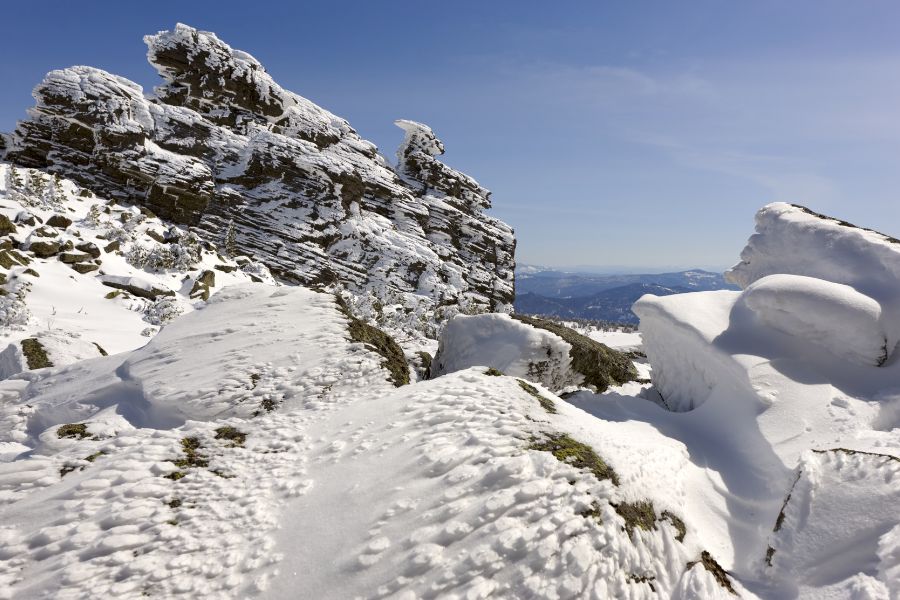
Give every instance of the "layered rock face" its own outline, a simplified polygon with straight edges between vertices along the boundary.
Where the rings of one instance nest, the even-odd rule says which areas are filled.
[[[276,84],[256,59],[223,43],[214,34],[179,25],[173,30],[145,37],[149,60],[165,81],[149,97],[132,81],[93,68],[80,66],[51,72],[34,91],[36,105],[0,149],[8,161],[65,175],[99,195],[145,206],[164,219],[193,227],[200,236],[221,246],[232,223],[237,250],[263,260],[281,280],[301,284],[338,283],[357,294],[368,293],[382,305],[399,304],[442,317],[440,307],[460,306],[468,312],[511,311],[515,242],[511,227],[481,212],[490,206],[489,192],[469,177],[437,161],[444,147],[427,126],[407,120],[396,123],[406,131],[396,170],[344,120]]]

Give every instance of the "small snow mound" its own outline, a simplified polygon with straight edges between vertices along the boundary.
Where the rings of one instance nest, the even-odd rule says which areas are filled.
[[[478,366],[492,367],[507,375],[526,378],[556,390],[581,383],[582,376],[571,369],[569,354],[571,346],[558,336],[515,320],[504,314],[485,314],[473,316],[458,316],[450,320],[441,334],[440,343],[432,368],[432,376],[438,376]]]
[[[492,367],[508,375],[525,378],[558,392],[567,388],[584,387],[599,391],[633,380],[637,377],[637,372],[628,356],[560,324],[548,320],[520,315],[488,314],[466,317],[462,316],[454,317],[443,330],[432,371],[435,376],[476,366]]]
[[[65,366],[79,361],[102,356],[106,354],[102,347],[97,344],[80,338],[77,334],[61,331],[44,331],[38,333],[33,337],[11,343],[0,354],[0,380],[5,379],[22,372],[48,366]],[[38,359],[31,355],[36,349],[38,354],[43,353],[43,356]]]
[[[744,304],[751,309],[762,322],[774,329],[825,348],[837,356],[865,365],[882,365],[889,356],[887,335],[881,322],[881,307],[879,303],[849,286],[804,276],[782,274],[763,277],[748,286],[741,297]]]

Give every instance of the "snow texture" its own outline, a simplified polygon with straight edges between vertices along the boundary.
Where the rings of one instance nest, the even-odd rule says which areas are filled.
[[[881,307],[879,303],[849,286],[805,276],[781,274],[763,277],[746,287],[741,299],[763,323],[783,333],[822,347],[835,355],[865,365],[881,365],[889,358],[887,334],[881,320]]]
[[[692,472],[685,449],[646,428],[643,435],[594,418],[539,389],[558,411],[552,415],[513,378],[488,376],[479,367],[396,389],[376,353],[347,338],[347,322],[330,295],[299,288],[252,284],[219,291],[206,306],[171,323],[143,349],[1,381],[8,462],[1,465],[0,594],[9,597],[261,597],[265,598],[428,597],[726,597],[705,569],[685,566],[700,557],[701,542],[689,527],[685,538],[662,511],[684,514],[683,474]],[[535,441],[564,434],[591,446],[620,474],[616,483],[534,448]],[[638,501],[656,502],[655,520],[644,527],[627,527],[617,507]],[[61,425],[82,423],[84,435],[61,436]],[[239,440],[221,435],[225,425],[247,435]],[[745,598],[754,598],[736,579],[731,584]],[[647,457],[642,465],[630,459],[636,451]]]

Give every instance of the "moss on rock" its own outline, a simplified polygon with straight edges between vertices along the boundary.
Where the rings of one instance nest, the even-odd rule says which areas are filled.
[[[36,338],[28,338],[21,341],[21,347],[29,369],[39,369],[53,366],[42,344]]]
[[[349,321],[348,330],[352,341],[362,343],[371,350],[381,355],[384,359],[382,366],[389,372],[393,384],[397,387],[410,383],[409,370],[403,351],[393,338],[381,330],[364,322],[352,315],[344,301],[336,295],[337,304],[340,310]]]
[[[588,508],[576,514],[582,517],[587,519],[588,518],[593,519],[599,523],[599,524],[603,524],[602,513],[602,506],[598,501],[594,501]]]
[[[527,393],[536,399],[544,410],[549,413],[554,414],[557,412],[554,402],[550,399],[543,396],[535,387],[523,380],[517,380],[520,387]]]
[[[610,480],[614,485],[619,486],[619,478],[613,469],[602,460],[590,446],[575,440],[566,434],[556,433],[546,435],[545,439],[533,441],[529,449],[549,452],[556,458],[577,468],[587,469],[596,476],[598,480]]]
[[[243,447],[246,440],[247,434],[231,426],[224,426],[216,429],[215,439],[219,439],[228,441],[230,447]]]
[[[625,502],[612,505],[618,515],[622,517],[625,522],[625,528],[630,537],[636,527],[648,531],[656,530],[656,524],[657,518],[653,504],[648,501],[640,501],[633,503]]]
[[[182,478],[187,474],[185,470],[190,468],[201,467],[207,467],[209,463],[207,458],[198,452],[202,447],[202,445],[197,437],[186,437],[181,440],[181,446],[184,453],[184,458],[176,459],[171,461],[181,470],[170,473],[166,477],[176,481]]]
[[[572,368],[584,377],[582,385],[595,387],[598,392],[604,391],[611,385],[620,385],[638,378],[638,374],[630,358],[625,354],[580,334],[569,328],[550,320],[514,314],[513,318],[531,326],[548,331],[560,337],[571,346],[570,355]]]
[[[65,424],[58,427],[56,433],[59,438],[65,438],[82,439],[90,437],[90,435],[87,430],[87,425],[84,423],[75,423],[71,424]]]
[[[9,218],[2,214],[0,214],[0,235],[6,235],[16,233],[17,229],[13,222]]]
[[[660,520],[664,519],[669,521],[677,531],[676,540],[680,542],[683,542],[687,532],[686,526],[683,520],[669,511],[663,511],[660,516]]]

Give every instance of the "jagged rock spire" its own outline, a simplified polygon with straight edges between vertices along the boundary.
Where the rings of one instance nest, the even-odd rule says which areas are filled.
[[[450,202],[462,210],[476,212],[490,207],[490,192],[481,186],[472,178],[451,168],[434,158],[444,153],[445,147],[429,126],[415,121],[400,119],[394,123],[405,131],[405,136],[397,152],[399,174],[420,187],[425,193],[438,191],[450,198]]]

